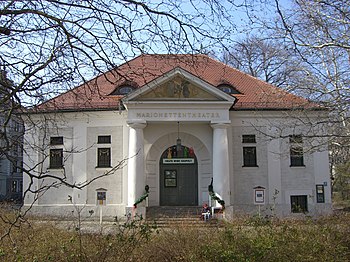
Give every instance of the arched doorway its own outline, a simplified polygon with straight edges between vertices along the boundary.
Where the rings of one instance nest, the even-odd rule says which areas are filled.
[[[193,149],[185,146],[178,146],[174,145],[166,149],[162,154],[160,160],[160,206],[198,206],[198,165],[196,156],[194,153]]]

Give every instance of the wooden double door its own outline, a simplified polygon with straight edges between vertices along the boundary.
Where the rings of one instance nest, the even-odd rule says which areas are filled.
[[[191,157],[185,158],[183,157],[175,158],[167,162],[171,162],[166,164],[162,157],[160,163],[160,206],[198,206],[198,166],[197,161],[195,156]],[[172,161],[177,162],[179,163],[172,163]]]

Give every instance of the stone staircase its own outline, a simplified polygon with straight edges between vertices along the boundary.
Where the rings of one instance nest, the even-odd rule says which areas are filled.
[[[201,220],[201,212],[202,208],[197,206],[183,206],[179,207],[179,206],[174,207],[170,206],[159,206],[155,207],[147,207],[146,212],[146,221],[155,221],[158,227],[219,227],[223,225],[219,222],[221,221],[214,218],[207,221]]]

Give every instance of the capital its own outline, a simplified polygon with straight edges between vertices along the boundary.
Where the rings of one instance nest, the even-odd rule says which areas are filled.
[[[147,126],[147,122],[144,120],[129,120],[131,121],[127,121],[127,125],[132,128],[135,129],[142,129],[146,127]]]
[[[214,129],[227,129],[230,125],[231,122],[229,121],[227,122],[221,122],[211,123],[211,127]]]

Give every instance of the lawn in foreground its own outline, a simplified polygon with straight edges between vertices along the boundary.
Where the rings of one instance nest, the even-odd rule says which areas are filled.
[[[156,227],[153,223],[144,223],[144,221],[136,220],[132,223],[121,223],[112,225],[112,230],[108,234],[100,232],[90,233],[84,233],[79,226],[79,221],[75,221],[74,226],[67,230],[53,226],[49,223],[25,222],[18,227],[13,227],[10,234],[2,239],[0,243],[0,261],[350,261],[350,214],[343,213],[316,220],[261,220],[254,218],[241,219],[226,224],[221,228],[194,228],[178,227],[164,230]],[[1,220],[0,228],[2,236],[8,229],[8,224]],[[3,218],[11,218],[12,214],[1,214]]]

